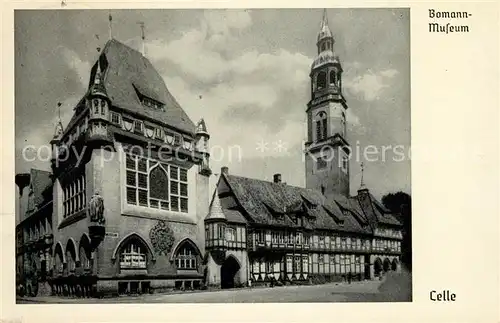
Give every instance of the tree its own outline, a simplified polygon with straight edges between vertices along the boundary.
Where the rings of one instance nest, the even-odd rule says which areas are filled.
[[[412,264],[412,252],[411,207],[411,196],[404,192],[398,191],[400,192],[386,194],[382,199],[383,205],[392,212],[403,225],[403,239],[401,249],[402,247],[402,262],[411,272]]]

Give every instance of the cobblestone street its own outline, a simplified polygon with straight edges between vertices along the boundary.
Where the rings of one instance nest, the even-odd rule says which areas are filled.
[[[59,298],[55,297],[29,298],[18,299],[18,303],[130,303],[242,303],[295,302],[368,302],[389,300],[386,295],[378,292],[380,281],[365,281],[349,284],[344,283],[307,286],[291,286],[268,288],[258,288],[225,290],[201,292],[187,292],[175,294],[158,294],[135,296],[126,296],[113,298],[95,299]]]

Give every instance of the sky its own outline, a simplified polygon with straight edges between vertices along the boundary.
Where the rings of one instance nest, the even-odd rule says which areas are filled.
[[[112,37],[138,50],[142,49],[140,22],[145,22],[145,54],[165,80],[168,89],[195,123],[201,118],[205,119],[210,136],[212,170],[217,174],[222,166],[228,166],[231,174],[272,181],[273,174],[281,172],[283,181],[296,186],[305,186],[303,146],[306,135],[306,106],[310,98],[310,67],[317,53],[316,44],[323,9],[181,10],[112,10]],[[359,188],[361,177],[360,161],[364,161],[364,182],[377,198],[396,190],[410,193],[410,50],[409,9],[327,9],[329,24],[335,39],[334,51],[340,58],[343,68],[343,91],[348,105],[347,122],[348,126],[347,139],[354,151],[361,151],[350,162],[352,195]],[[61,117],[65,126],[70,119],[75,105],[86,91],[91,67],[97,58],[97,47],[103,47],[109,38],[108,10],[34,10],[15,12],[15,99],[16,173],[28,171],[31,167],[50,170],[47,145],[53,135],[57,114],[57,102],[62,102]],[[24,154],[30,158],[38,155],[36,161],[26,161],[22,153],[28,144],[33,146]],[[369,149],[370,155],[362,154]]]

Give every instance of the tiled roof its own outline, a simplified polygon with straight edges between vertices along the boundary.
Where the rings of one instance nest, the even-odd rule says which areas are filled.
[[[225,219],[231,222],[245,223],[249,222],[257,224],[290,227],[300,227],[291,218],[298,213],[306,215],[302,226],[307,229],[330,230],[348,232],[371,233],[374,225],[378,222],[388,224],[398,225],[399,223],[387,210],[370,195],[372,202],[369,206],[373,208],[376,218],[371,221],[367,217],[371,210],[364,210],[357,197],[348,197],[337,195],[327,199],[319,192],[314,190],[261,180],[225,174],[219,179],[226,182],[238,205],[219,201],[218,194],[214,195],[212,206],[216,206],[206,219],[213,217],[220,205]],[[226,196],[223,201],[228,201]]]
[[[210,219],[226,219],[225,215],[221,206],[220,200],[216,190],[215,189],[212,199],[209,209],[209,213],[205,219],[207,220]]]
[[[344,205],[350,212],[358,214],[358,210],[350,208],[348,200],[340,195],[331,200],[326,200],[322,194],[314,190],[292,186],[281,183],[277,183],[225,174],[223,177],[248,216],[256,223],[269,225],[293,227],[300,227],[290,218],[294,213],[299,212],[307,214],[304,228],[315,229],[335,230],[339,231],[371,233],[370,228],[362,223],[367,221],[360,216],[356,217],[350,213],[344,214],[338,204]]]
[[[37,169],[31,169],[30,172],[31,178],[31,182],[30,184],[32,189],[33,195],[33,201],[36,206],[41,206],[49,202],[52,198],[52,187],[53,183],[51,178],[51,174],[50,172]]]
[[[106,92],[113,105],[131,113],[145,116],[181,131],[194,135],[195,129],[195,125],[173,96],[169,91],[163,79],[148,59],[136,50],[114,39],[107,42],[99,59],[104,60],[106,63],[102,65],[104,76],[103,84]],[[145,107],[140,101],[137,91],[142,95],[164,104],[164,111],[150,107]],[[97,70],[97,61],[91,71],[89,90],[86,95],[88,95]],[[70,128],[77,118],[76,113],[72,118],[67,127]]]

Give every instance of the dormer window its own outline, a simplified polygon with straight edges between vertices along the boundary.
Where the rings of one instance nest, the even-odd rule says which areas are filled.
[[[164,111],[164,104],[145,95],[141,93],[135,85],[133,85],[134,88],[141,104],[147,107]]]

